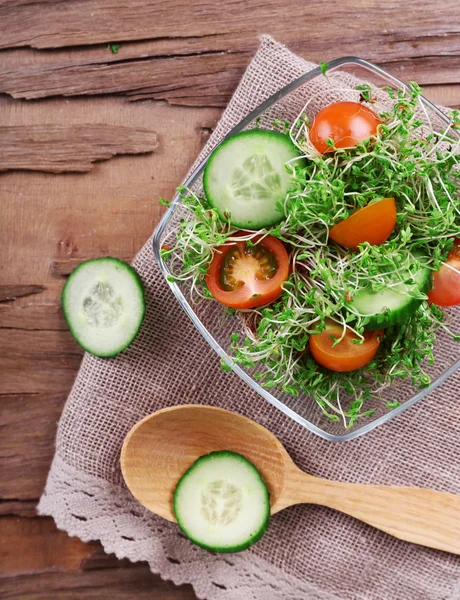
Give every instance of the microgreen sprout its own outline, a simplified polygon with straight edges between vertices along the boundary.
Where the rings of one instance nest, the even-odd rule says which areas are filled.
[[[443,310],[424,302],[406,322],[386,329],[378,353],[365,368],[347,373],[332,372],[318,365],[309,353],[309,336],[324,331],[327,319],[332,319],[343,327],[343,335],[333,341],[339,345],[347,327],[356,335],[356,343],[362,343],[368,318],[356,310],[351,301],[357,290],[367,287],[376,292],[405,284],[408,295],[424,300],[426,296],[413,285],[415,255],[432,271],[437,271],[451,249],[454,237],[460,237],[459,166],[460,161],[459,112],[453,111],[451,124],[440,131],[436,130],[420,97],[420,88],[412,82],[408,90],[385,89],[386,100],[381,99],[384,92],[362,84],[353,91],[361,101],[374,104],[383,122],[376,135],[353,148],[320,155],[308,139],[308,102],[295,122],[275,121],[273,126],[288,134],[307,159],[304,164],[292,162],[285,167],[292,172],[292,185],[281,208],[286,217],[279,225],[258,231],[238,230],[222,220],[204,197],[182,187],[180,196],[188,217],[180,222],[175,239],[162,254],[175,281],[188,284],[192,302],[207,301],[211,296],[204,282],[210,262],[220,246],[246,240],[251,244],[256,236],[272,235],[283,241],[290,250],[291,274],[281,297],[271,305],[248,311],[236,311],[242,324],[229,340],[229,352],[235,364],[257,371],[254,376],[265,389],[278,389],[295,396],[303,393],[313,397],[326,417],[334,421],[342,421],[348,429],[360,418],[373,412],[365,408],[366,399],[381,392],[399,378],[406,379],[416,388],[423,389],[431,383],[425,368],[434,361],[433,346],[440,327],[458,341],[460,333],[451,331]],[[394,196],[397,206],[397,223],[392,235],[383,245],[361,244],[355,252],[348,251],[329,241],[329,228],[371,202]],[[381,398],[385,407],[396,408],[399,402]],[[324,74],[328,66],[321,62],[321,69]],[[327,145],[334,147],[333,139]]]

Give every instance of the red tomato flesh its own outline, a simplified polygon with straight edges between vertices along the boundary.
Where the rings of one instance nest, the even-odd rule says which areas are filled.
[[[440,270],[433,274],[433,289],[428,292],[428,298],[430,302],[439,306],[454,306],[460,304],[460,240],[456,240],[454,247],[448,256],[447,260],[441,266]]]
[[[330,238],[338,244],[350,249],[354,249],[361,243],[368,242],[372,245],[379,245],[386,241],[391,234],[395,226],[397,217],[396,206],[394,198],[386,198],[370,204],[363,208],[357,210],[351,216],[335,225],[330,231]]]
[[[309,131],[309,136],[312,143],[320,153],[325,153],[335,151],[325,143],[330,137],[334,142],[335,148],[350,148],[376,134],[377,128],[382,122],[376,113],[362,104],[355,102],[339,102],[330,105],[324,108],[317,114]]]
[[[354,343],[353,340],[359,340],[358,336],[348,329],[347,330],[344,337],[341,342],[334,346],[334,341],[342,336],[343,330],[343,326],[330,319],[326,319],[326,329],[320,334],[311,335],[309,339],[309,346],[312,354],[317,363],[333,371],[340,372],[346,372],[358,369],[369,363],[374,357],[380,345],[383,335],[383,330],[364,332],[364,342],[360,344]]]
[[[262,239],[259,235],[251,240],[255,245],[249,245],[244,241],[218,247],[208,270],[206,281],[209,290],[218,301],[227,306],[237,309],[250,309],[272,302],[280,296],[283,290],[281,286],[289,278],[289,256],[282,242],[273,236],[268,236]]]

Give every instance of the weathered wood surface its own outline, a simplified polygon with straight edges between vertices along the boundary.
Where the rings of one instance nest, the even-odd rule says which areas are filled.
[[[112,126],[104,124],[81,124],[75,125],[38,124],[34,125],[9,125],[0,127],[0,137],[2,144],[0,151],[0,171],[15,170],[32,170],[56,173],[71,172],[89,172],[97,161],[107,160],[113,156],[123,154],[139,154],[152,152],[158,148],[157,135],[151,130],[121,126]]]
[[[8,66],[8,51],[4,53],[5,65],[0,74],[0,92],[9,94],[15,98],[35,99],[58,95],[70,96],[124,93],[130,101],[150,99],[167,101],[170,105],[224,107],[228,102],[255,48],[250,51],[221,52],[188,56],[158,57],[146,60],[124,60],[119,52],[117,61],[90,63],[85,50],[80,51],[74,62],[59,61],[52,52],[55,63],[41,67],[25,66],[19,71]],[[460,54],[455,56],[403,59],[388,63],[375,57],[376,62],[405,81],[415,80],[422,85],[456,84],[457,102],[460,91]],[[323,58],[330,59],[339,55],[329,52],[312,55],[305,48],[304,53],[318,62]],[[105,47],[103,51],[108,60],[110,53]],[[25,51],[32,53],[31,60],[35,60],[36,51]],[[19,55],[29,64],[29,57]]]
[[[158,203],[159,196],[171,197],[220,115],[219,109],[176,108],[150,103],[126,104],[122,98],[54,99],[31,104],[0,97],[0,125],[27,125],[55,122],[68,125],[104,121],[114,127],[122,125],[156,131],[160,143],[157,153],[138,156],[122,156],[95,165],[91,173],[56,175],[34,172],[9,172],[0,176],[0,320],[0,539],[6,539],[7,557],[0,553],[0,598],[46,598],[87,600],[100,597],[127,598],[194,599],[190,586],[178,588],[151,574],[147,565],[134,566],[104,554],[100,547],[87,546],[57,530],[51,520],[35,518],[35,506],[42,492],[53,453],[57,421],[80,364],[82,352],[69,335],[60,307],[59,295],[67,275],[84,259],[110,254],[130,261],[150,234],[163,210]]]
[[[302,42],[321,44],[323,49],[350,43],[370,54],[383,40],[385,54],[394,57],[405,56],[404,47],[412,47],[411,54],[418,56],[436,55],[436,50],[448,51],[453,54],[460,49],[460,32],[455,18],[459,5],[453,0],[445,0],[441,7],[428,3],[405,2],[404,11],[399,0],[379,0],[364,3],[336,2],[299,2],[288,0],[281,4],[276,0],[249,0],[243,3],[238,0],[219,2],[176,0],[161,2],[154,0],[112,0],[108,2],[97,0],[69,0],[57,2],[35,0],[33,8],[29,3],[20,6],[17,2],[1,0],[0,5],[1,15],[4,28],[0,47],[29,46],[42,49],[101,43],[167,38],[180,42],[185,38],[209,38],[223,35],[235,43],[261,32],[271,33],[291,43]],[[208,50],[205,39],[199,51]],[[216,39],[211,42],[215,49]]]
[[[147,564],[133,564],[128,561],[118,561],[114,555],[106,555],[98,542],[86,544],[57,530],[52,519],[46,518],[35,519],[4,516],[0,519],[0,596],[3,600],[8,599],[47,600],[52,597],[61,600],[90,600],[109,597],[117,599],[126,599],[191,600],[196,598],[190,585],[177,588],[172,584],[165,582],[157,575],[152,574]]]
[[[0,287],[0,302],[6,302],[15,300],[21,297],[29,296],[43,292],[46,289],[42,286],[36,285],[5,285]]]
[[[52,598],[58,600],[97,600],[109,598],[120,600],[188,600],[197,600],[190,585],[175,587],[172,583],[163,581],[159,575],[154,575],[147,565],[137,564],[106,569],[86,570],[67,572],[55,572],[20,575],[8,579],[0,580],[0,590],[3,600],[48,600]]]
[[[447,0],[443,4],[373,0],[358,3],[348,0],[310,3],[257,0],[218,2],[171,0],[111,0],[0,0],[0,93],[0,133],[19,127],[26,134],[37,128],[93,126],[98,125],[156,132],[159,146],[153,154],[122,156],[95,163],[90,173],[49,174],[38,172],[7,172],[0,175],[0,539],[5,541],[0,550],[0,597],[7,598],[74,600],[137,598],[187,600],[195,597],[189,586],[176,588],[150,573],[147,565],[132,565],[105,554],[97,543],[87,545],[56,530],[51,520],[35,518],[35,506],[42,491],[53,452],[57,421],[81,360],[81,351],[68,333],[58,300],[66,276],[84,259],[111,254],[129,261],[150,235],[162,212],[158,197],[170,198],[213,128],[257,45],[259,33],[270,33],[313,62],[345,55],[360,55],[382,65],[405,80],[414,79],[424,84],[425,94],[436,103],[460,107],[460,5],[457,0]],[[121,41],[117,55],[106,44]],[[5,135],[0,135],[0,159],[5,147]],[[45,98],[32,102],[11,98]],[[53,160],[48,151],[39,160]],[[125,102],[147,98],[148,102]]]
[[[289,0],[281,4],[275,0],[249,0],[242,6],[239,0],[219,2],[172,0],[166,3],[150,0],[140,2],[117,0],[109,4],[94,0],[43,1],[20,5],[5,0],[0,6],[0,19],[4,30],[0,44],[4,49],[0,69],[0,91],[18,98],[37,98],[57,95],[124,93],[132,100],[149,98],[167,101],[172,104],[200,106],[225,106],[258,43],[258,33],[269,33],[298,52],[317,62],[348,54],[362,56],[374,61],[407,80],[414,79],[423,85],[444,84],[460,84],[460,7],[457,0],[445,0],[441,10],[436,3],[405,2],[404,9],[399,1],[340,2],[300,2]],[[122,43],[114,55],[107,44],[114,41]],[[60,48],[54,51],[38,52],[31,48]]]

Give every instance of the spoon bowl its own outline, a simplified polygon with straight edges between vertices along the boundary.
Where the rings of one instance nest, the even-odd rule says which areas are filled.
[[[214,451],[229,450],[242,454],[256,466],[266,483],[269,490],[272,508],[281,496],[284,485],[286,462],[292,460],[276,437],[263,427],[244,417],[228,411],[210,406],[187,405],[163,409],[145,418],[135,425],[126,438],[121,452],[121,467],[126,484],[138,501],[151,511],[171,521],[176,521],[172,506],[173,493],[181,476],[199,457]]]
[[[460,554],[460,497],[453,494],[426,489],[356,484],[324,480],[310,475],[298,469],[278,439],[266,429],[247,418],[220,408],[200,405],[185,405],[163,409],[143,419],[132,428],[124,442],[121,453],[121,469],[126,483],[133,496],[149,510],[170,521],[176,521],[173,509],[173,494],[179,480],[185,472],[199,457],[214,451],[229,450],[241,454],[254,464],[266,482],[270,494],[271,514],[275,513],[289,506],[300,503],[320,504],[346,513],[403,540]]]

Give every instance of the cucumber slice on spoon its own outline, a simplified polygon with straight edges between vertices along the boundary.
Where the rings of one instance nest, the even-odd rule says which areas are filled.
[[[254,465],[241,455],[230,451],[217,451],[201,457],[182,476],[174,492],[174,511],[179,527],[193,543],[210,551],[227,553],[242,551],[260,539],[268,526],[270,514],[269,492],[265,483]]]
[[[138,332],[144,316],[145,308],[144,292],[141,279],[132,267],[119,259],[109,257],[86,261],[76,268],[67,280],[62,293],[63,312],[70,330],[77,342],[87,351],[97,356],[104,357],[114,356],[126,348],[132,341]]]
[[[292,182],[292,176],[286,169],[286,164],[296,158],[295,164],[300,165],[304,163],[299,151],[287,135],[272,131],[253,129],[229,137],[213,151],[205,167],[203,178],[204,191],[209,202],[215,209],[222,220],[231,222],[234,227],[255,230],[273,225],[281,221],[285,215],[279,209],[279,204],[283,204],[288,190]]]

